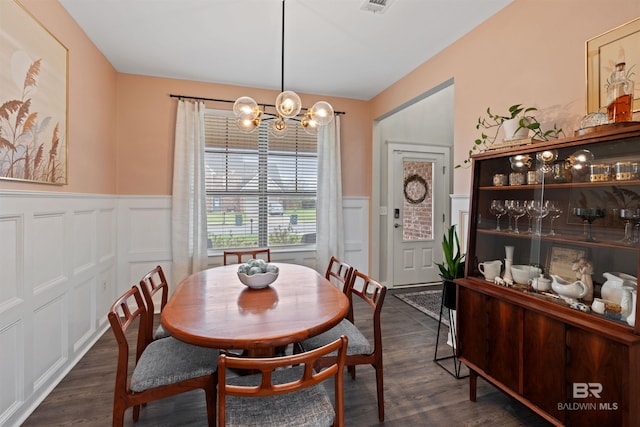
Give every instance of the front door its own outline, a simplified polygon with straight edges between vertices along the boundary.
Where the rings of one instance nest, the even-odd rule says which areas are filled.
[[[441,243],[445,224],[448,220],[449,192],[449,181],[445,165],[445,158],[448,162],[448,147],[420,147],[426,151],[393,149],[390,174],[392,181],[390,196],[392,201],[389,219],[392,230],[392,250],[393,286],[436,282],[441,281],[436,263],[442,261]]]

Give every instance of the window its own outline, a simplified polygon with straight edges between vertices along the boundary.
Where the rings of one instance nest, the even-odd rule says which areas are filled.
[[[295,246],[315,244],[316,222],[317,154],[317,137],[306,134],[300,126],[291,126],[284,138],[276,138],[270,135],[264,122],[254,133],[244,133],[237,128],[235,117],[226,111],[206,110],[205,115],[205,183],[207,202],[207,226],[210,249],[219,251],[228,248]]]

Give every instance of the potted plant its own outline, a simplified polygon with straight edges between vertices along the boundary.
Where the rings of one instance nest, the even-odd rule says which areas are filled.
[[[531,113],[538,110],[534,107],[523,107],[522,104],[516,104],[509,107],[507,115],[495,114],[491,112],[490,107],[486,109],[487,116],[478,118],[476,129],[483,129],[480,138],[476,139],[468,154],[469,156],[462,164],[467,165],[471,163],[471,157],[474,153],[486,150],[490,148],[497,138],[500,129],[504,129],[507,140],[523,139],[528,138],[530,131],[533,135],[531,138],[542,141],[547,141],[552,138],[557,138],[564,133],[562,129],[557,127],[554,122],[553,129],[543,130],[540,123]],[[457,165],[457,168],[463,165]]]
[[[455,224],[448,228],[447,232],[443,237],[442,246],[444,259],[442,263],[436,263],[440,270],[441,276],[443,283],[443,299],[445,307],[455,310],[456,289],[453,280],[464,276],[465,260],[464,262],[465,254],[461,253],[459,239]]]

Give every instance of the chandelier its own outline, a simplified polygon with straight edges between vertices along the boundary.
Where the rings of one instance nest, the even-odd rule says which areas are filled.
[[[311,108],[303,109],[301,98],[294,91],[284,90],[284,53],[285,19],[285,0],[282,0],[282,32],[281,55],[281,92],[276,99],[275,106],[276,114],[271,114],[264,111],[265,105],[260,106],[252,97],[243,96],[234,101],[233,112],[237,119],[237,124],[240,130],[247,132],[253,132],[260,126],[261,122],[270,122],[268,127],[271,134],[277,137],[281,137],[285,135],[291,122],[298,123],[308,134],[316,135],[319,127],[329,124],[333,120],[334,112],[332,107],[327,101],[318,101]]]

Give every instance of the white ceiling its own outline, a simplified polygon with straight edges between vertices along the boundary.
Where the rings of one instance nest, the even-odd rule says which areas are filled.
[[[59,0],[118,72],[279,90],[281,85],[282,0]],[[382,14],[360,9],[364,0],[287,0],[285,6],[285,39],[284,88],[300,92],[365,100],[370,99],[455,41],[513,0],[393,0]]]

